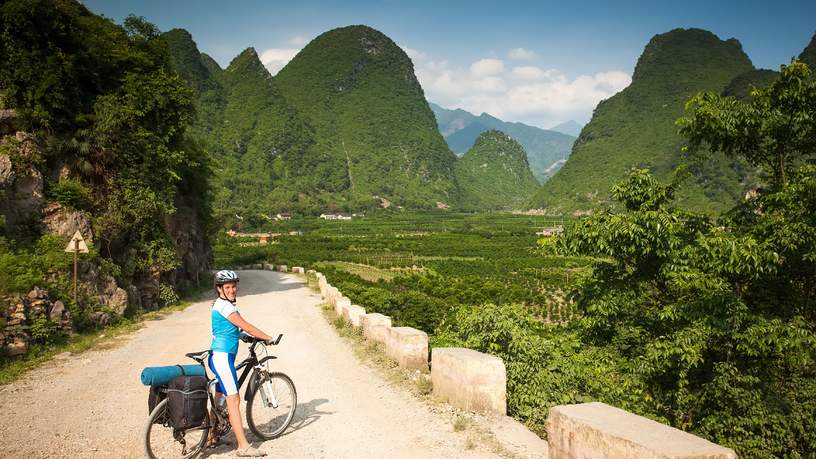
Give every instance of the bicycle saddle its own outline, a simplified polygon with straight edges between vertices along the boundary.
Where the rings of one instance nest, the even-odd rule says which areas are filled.
[[[211,350],[207,349],[207,350],[196,352],[188,353],[184,355],[186,356],[197,361],[198,362],[203,364],[205,360],[210,356]]]

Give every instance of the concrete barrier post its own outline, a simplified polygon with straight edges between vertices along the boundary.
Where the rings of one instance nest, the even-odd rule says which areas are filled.
[[[287,265],[278,265],[277,267],[277,271],[282,272],[288,272],[288,268]]]
[[[410,369],[418,369],[424,372],[428,372],[428,335],[423,331],[408,327],[391,327],[389,331],[388,337],[386,341],[386,354],[390,357],[397,361],[400,367]]]
[[[358,305],[351,305],[347,306],[344,306],[342,310],[342,317],[348,322],[355,328],[360,328],[361,324],[361,317],[366,313],[364,308]]]
[[[304,268],[302,267],[293,267],[292,270],[293,273],[300,274],[305,274]]]
[[[335,300],[335,313],[339,316],[343,317],[343,309],[351,306],[351,301],[348,297],[341,296]]]
[[[506,386],[507,382],[505,365],[500,358],[465,348],[434,348],[432,352],[431,369],[431,378],[434,394],[440,396],[453,406],[465,410],[506,415]]]
[[[363,330],[363,335],[366,339],[381,343],[385,345],[391,326],[391,321],[390,317],[377,313],[368,313],[361,317],[361,323]]]
[[[612,457],[616,458],[647,459],[667,458],[680,459],[736,459],[738,455],[731,449],[723,447],[683,431],[599,402],[556,406],[550,409],[547,425],[550,459],[595,458]]]

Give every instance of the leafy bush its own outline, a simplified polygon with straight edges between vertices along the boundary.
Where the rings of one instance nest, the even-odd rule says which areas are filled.
[[[172,305],[179,302],[180,299],[173,286],[166,283],[161,283],[159,287],[159,299],[161,302],[162,306],[167,306]]]
[[[29,318],[31,324],[29,332],[35,343],[45,344],[53,342],[62,337],[61,330],[59,324],[50,320],[43,314],[36,314]]]
[[[50,184],[48,191],[48,197],[68,208],[79,210],[88,209],[91,204],[91,197],[92,193],[91,189],[77,180],[71,179],[61,179],[58,181]]]

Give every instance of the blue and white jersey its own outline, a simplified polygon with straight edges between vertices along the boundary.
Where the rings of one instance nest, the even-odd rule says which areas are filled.
[[[212,352],[222,352],[236,354],[239,346],[239,328],[230,322],[227,317],[238,310],[234,303],[219,297],[214,303],[211,311],[212,333],[213,337],[211,347]]]

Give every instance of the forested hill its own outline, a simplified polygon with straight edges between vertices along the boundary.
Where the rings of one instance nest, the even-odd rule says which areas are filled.
[[[608,205],[611,188],[633,167],[646,167],[662,179],[668,179],[681,161],[682,142],[675,121],[684,114],[685,100],[699,91],[721,92],[737,76],[754,68],[736,39],[721,40],[712,33],[698,29],[676,29],[652,38],[637,63],[631,85],[616,95],[599,103],[589,124],[585,126],[573,149],[572,154],[562,169],[542,187],[530,204],[534,208],[546,208],[552,212],[599,208]],[[726,209],[742,197],[746,185],[740,182],[747,173],[720,155],[716,160],[694,170],[693,178],[681,194],[679,205],[713,211]]]
[[[810,42],[803,51],[798,57],[798,59],[805,63],[809,65],[811,69],[816,68],[816,35],[815,33]]]
[[[455,155],[450,151],[436,128],[435,120],[413,71],[413,64],[403,50],[382,33],[365,26],[350,26],[329,31],[317,37],[277,74],[275,79],[285,97],[313,126],[317,150],[325,157],[320,160],[327,167],[325,180],[338,195],[347,198],[348,205],[353,207],[370,206],[376,195],[398,205],[416,208],[436,208],[437,202],[449,205],[458,203],[458,192],[454,177]]]
[[[538,189],[538,183],[530,170],[527,157],[521,145],[505,133],[495,130],[489,130],[480,134],[472,148],[457,162],[456,172],[462,191],[463,200],[466,208],[482,210],[510,210],[519,208]]]
[[[200,53],[189,33],[177,28],[162,35],[171,48],[173,65],[187,80],[196,91],[197,120],[192,130],[194,135],[213,157],[215,204],[218,214],[224,218],[237,215],[257,217],[264,214],[319,206],[316,202],[327,183],[319,165],[310,127],[282,96],[270,74],[260,61],[255,50],[249,47],[234,59],[224,71],[208,56]]]
[[[459,109],[449,110],[431,102],[430,106],[434,113],[440,131],[451,149],[459,155],[463,154],[474,145],[480,134],[491,129],[502,131],[520,143],[526,153],[531,171],[539,181],[544,182],[558,170],[570,153],[575,137],[561,132],[542,129],[516,122],[505,122],[486,113],[476,116],[464,110]]]
[[[208,155],[187,134],[194,115],[193,93],[170,65],[169,52],[157,29],[142,19],[130,16],[121,27],[88,11],[81,3],[71,0],[33,2],[21,0],[0,3],[0,304],[0,346],[13,354],[25,352],[29,345],[51,343],[70,331],[79,331],[114,322],[125,315],[175,302],[179,288],[190,287],[208,276],[212,258],[207,232],[211,220]],[[75,302],[70,281],[73,272],[70,254],[62,251],[77,230],[86,241],[90,252],[80,257],[78,290]]]

